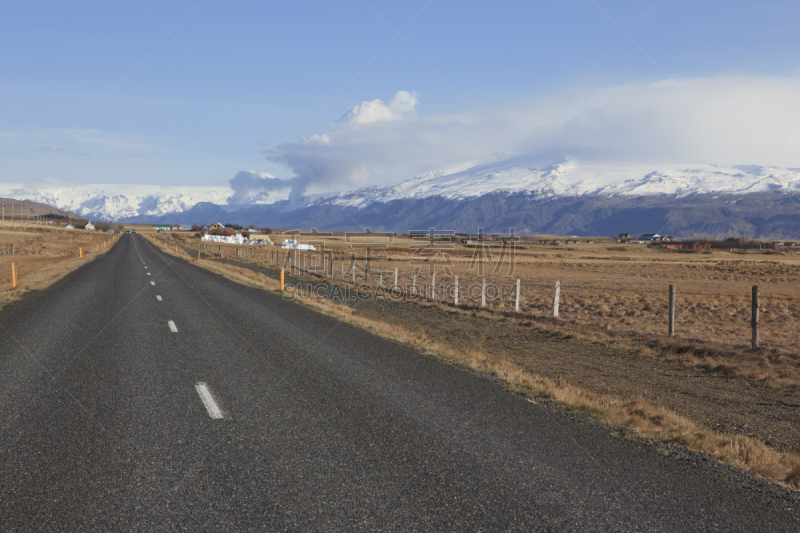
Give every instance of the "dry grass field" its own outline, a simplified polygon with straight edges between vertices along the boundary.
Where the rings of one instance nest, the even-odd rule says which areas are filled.
[[[361,286],[393,288],[395,268],[405,296],[455,306],[455,275],[459,278],[459,309],[470,311],[481,310],[532,320],[540,328],[618,347],[662,354],[710,369],[737,374],[783,386],[800,388],[800,350],[795,336],[800,310],[800,255],[792,251],[739,254],[727,251],[681,252],[655,249],[642,245],[620,244],[607,238],[597,243],[553,246],[538,244],[538,240],[526,240],[516,245],[513,259],[498,246],[489,247],[482,256],[480,248],[455,244],[432,257],[412,248],[420,242],[397,236],[387,249],[373,249],[368,275],[365,271],[365,250],[352,248],[341,234],[325,238],[325,247],[334,260],[333,278],[352,283],[352,254],[356,252],[356,283]],[[239,247],[213,244],[206,247],[225,256],[264,262],[278,258],[285,268],[305,268],[306,262],[322,264],[322,253],[303,252],[287,254],[276,247]],[[751,286],[760,287],[760,348],[750,347]],[[676,334],[671,338],[667,336],[668,285],[676,285]],[[553,302],[556,282],[561,284],[559,319],[553,319]],[[481,307],[482,280],[478,264],[483,262],[487,286],[486,308]],[[516,280],[520,278],[520,311],[515,311]],[[184,234],[174,234],[188,242],[197,242]],[[436,273],[435,294],[432,289],[434,269]],[[300,243],[315,239],[300,236]],[[283,238],[271,236],[277,245]]]
[[[109,235],[81,230],[69,230],[34,224],[23,224],[17,223],[15,229],[5,228],[0,230],[0,253],[5,249],[5,254],[0,255],[0,306],[18,298],[28,291],[45,288],[75,269],[110,249],[111,244]],[[18,287],[12,288],[11,263],[16,265],[18,273]],[[80,259],[80,248],[84,249],[84,258]],[[14,248],[14,254],[9,254],[12,244]]]

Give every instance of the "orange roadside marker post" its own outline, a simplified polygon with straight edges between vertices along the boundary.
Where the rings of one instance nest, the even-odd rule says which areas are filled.
[[[14,263],[12,263],[12,282],[13,288],[16,288],[18,283],[17,269]]]
[[[83,257],[82,247],[79,247],[79,254],[80,258],[84,258]]]
[[[284,289],[284,269],[281,269],[280,276],[280,290],[283,291]]]
[[[176,245],[175,245],[175,251],[177,254],[178,250],[178,246]]]
[[[96,251],[99,252],[99,244],[96,244]]]

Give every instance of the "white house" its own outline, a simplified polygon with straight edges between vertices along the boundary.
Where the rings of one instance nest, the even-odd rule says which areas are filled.
[[[76,229],[74,225],[72,224],[67,224],[65,227],[65,229]]]
[[[89,231],[93,231],[95,230],[95,226],[90,222],[87,222],[86,226],[85,224],[85,229]]]

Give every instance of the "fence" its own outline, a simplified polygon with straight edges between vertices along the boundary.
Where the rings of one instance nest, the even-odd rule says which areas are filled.
[[[563,280],[511,277],[488,274],[482,276],[462,269],[459,273],[413,268],[407,260],[381,259],[358,263],[348,252],[330,251],[319,252],[278,248],[274,246],[242,246],[225,244],[184,242],[183,246],[214,257],[267,265],[276,269],[283,269],[288,275],[327,279],[334,283],[342,283],[371,297],[430,301],[461,308],[539,318],[557,318],[563,323],[621,331],[630,330],[671,337],[691,336],[693,341],[703,334],[693,321],[696,315],[698,293],[687,294],[679,302],[677,285],[664,283],[660,288],[651,288],[647,291],[613,290],[599,295],[600,304],[587,302],[593,296],[584,284],[571,280],[565,285]],[[729,325],[739,332],[733,337],[726,330],[718,334],[727,338],[737,338],[739,344],[749,337],[749,346],[759,347],[760,308],[757,288],[753,288],[749,306],[742,300],[746,295],[729,294],[736,311]],[[624,309],[618,312],[602,310],[604,299],[630,300],[626,305],[644,305],[641,313]],[[750,322],[749,334],[742,331],[740,325]],[[585,315],[594,308],[600,308],[591,319]],[[613,326],[609,320],[614,318],[622,320]]]

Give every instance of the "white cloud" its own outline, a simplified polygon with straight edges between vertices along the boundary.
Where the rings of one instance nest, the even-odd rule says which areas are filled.
[[[292,194],[328,192],[372,184],[396,183],[427,171],[510,151],[522,163],[539,164],[517,154],[562,151],[567,154],[586,154],[608,160],[692,164],[750,164],[800,167],[800,155],[796,148],[800,139],[800,80],[756,77],[720,77],[656,82],[603,88],[584,87],[572,92],[565,98],[560,93],[538,101],[516,102],[491,113],[424,117],[415,116],[418,95],[400,90],[388,105],[377,99],[354,106],[325,133],[267,150],[269,159],[288,165],[295,173]]]
[[[327,134],[317,135],[316,134],[309,137],[306,137],[301,140],[301,144],[319,144],[326,145],[331,143],[330,138]]]
[[[413,112],[418,102],[417,94],[401,90],[397,92],[387,106],[381,99],[377,99],[370,101],[365,101],[350,108],[339,120],[341,122],[347,122],[353,124],[365,125],[388,121],[399,120],[409,113]]]
[[[233,194],[227,198],[227,203],[234,204],[268,203],[267,202],[271,192],[288,189],[292,187],[292,180],[282,180],[269,173],[250,171],[240,171],[233,178],[229,180],[229,186],[233,190]]]

